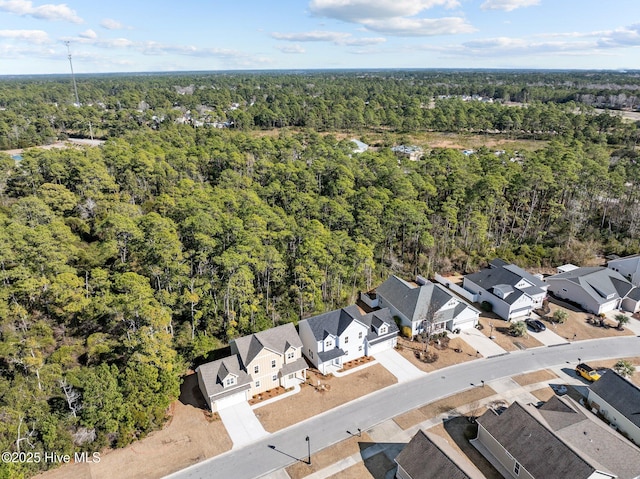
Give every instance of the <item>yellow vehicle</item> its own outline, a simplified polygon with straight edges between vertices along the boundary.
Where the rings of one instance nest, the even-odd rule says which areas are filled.
[[[591,382],[597,381],[601,377],[599,373],[587,364],[581,363],[576,366],[576,373]]]

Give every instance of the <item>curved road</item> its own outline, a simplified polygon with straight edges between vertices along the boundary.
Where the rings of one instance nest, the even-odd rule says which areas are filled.
[[[492,380],[564,364],[572,370],[580,357],[581,361],[636,356],[640,355],[640,336],[582,341],[553,347],[545,347],[516,352],[505,355],[471,361],[436,371],[414,381],[397,384],[375,392],[275,433],[262,440],[231,451],[194,465],[168,476],[172,479],[218,478],[251,479],[285,467],[298,459],[306,461],[308,452],[306,439],[308,435],[312,453],[349,437],[347,430],[368,429],[386,420],[425,404],[469,388],[483,380],[487,382]]]

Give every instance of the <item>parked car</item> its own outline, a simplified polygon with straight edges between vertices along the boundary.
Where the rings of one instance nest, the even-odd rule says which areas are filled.
[[[526,323],[533,331],[538,332],[546,330],[546,327],[542,321],[535,319],[528,319],[527,318]]]
[[[599,373],[594,369],[585,363],[581,363],[576,366],[576,374],[581,376],[587,380],[591,382],[597,381],[601,377]]]

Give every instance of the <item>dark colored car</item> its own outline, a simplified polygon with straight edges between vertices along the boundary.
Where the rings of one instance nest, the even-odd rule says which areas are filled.
[[[542,321],[535,319],[529,319],[525,321],[527,322],[526,323],[533,331],[538,332],[546,330],[546,327]]]

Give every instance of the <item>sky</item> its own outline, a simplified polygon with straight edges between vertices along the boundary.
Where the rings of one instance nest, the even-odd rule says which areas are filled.
[[[0,0],[0,75],[69,73],[68,52],[71,52],[75,73],[218,70],[384,68],[465,68],[640,69],[640,0],[234,0],[68,0],[64,3],[47,3],[37,0]]]

